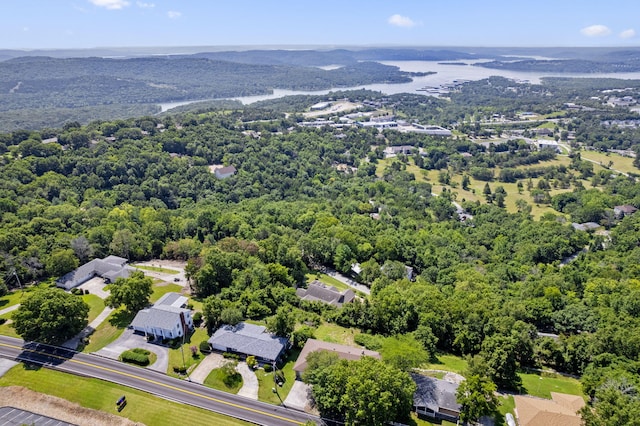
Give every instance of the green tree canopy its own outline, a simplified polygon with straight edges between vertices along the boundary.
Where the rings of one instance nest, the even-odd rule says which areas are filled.
[[[483,416],[491,415],[497,408],[498,404],[498,400],[495,394],[496,388],[495,384],[488,378],[477,375],[472,375],[460,384],[456,394],[457,402],[462,406],[461,410],[460,419],[464,422],[478,421]]]
[[[15,331],[25,340],[53,344],[59,344],[71,338],[77,334],[87,325],[89,308],[87,304],[79,297],[54,288],[48,288],[41,290],[37,290],[24,301],[13,316]]]
[[[152,287],[153,280],[149,277],[145,277],[144,273],[140,271],[136,271],[128,278],[118,278],[114,283],[110,285],[110,295],[105,301],[105,305],[115,308],[124,305],[129,312],[136,312],[143,308],[149,304],[149,298],[153,292]]]

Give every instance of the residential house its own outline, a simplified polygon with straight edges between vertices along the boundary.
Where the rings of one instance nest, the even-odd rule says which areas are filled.
[[[235,167],[231,165],[231,166],[216,168],[214,172],[216,178],[220,179],[224,179],[234,175],[237,171]]]
[[[552,400],[516,395],[514,396],[516,417],[519,426],[579,426],[583,423],[578,412],[585,404],[584,398],[578,396],[551,392]]]
[[[618,219],[622,219],[623,217],[631,215],[635,213],[638,209],[635,207],[631,205],[620,205],[614,207],[614,216]]]
[[[326,285],[318,280],[315,280],[309,283],[307,289],[301,288],[296,289],[296,295],[303,300],[310,301],[320,301],[340,308],[343,304],[352,302],[355,298],[355,294],[353,290],[349,289],[341,292],[335,287]]]
[[[214,351],[235,353],[244,357],[249,356],[254,356],[258,362],[265,364],[271,364],[279,361],[289,346],[289,342],[287,338],[273,335],[266,331],[266,327],[241,322],[234,326],[230,325],[223,325],[214,333],[208,341]]]
[[[572,227],[577,230],[586,231],[591,231],[600,228],[601,226],[600,224],[593,222],[587,222],[583,223],[572,223]]]
[[[457,402],[456,395],[458,384],[414,373],[411,376],[417,386],[413,399],[413,409],[419,415],[441,420],[446,420],[454,423],[458,421],[462,406]]]
[[[171,292],[166,294],[151,307],[139,311],[130,326],[137,332],[142,333],[155,339],[172,339],[182,337],[188,334],[193,327],[193,322],[190,310],[184,308],[187,302],[187,298],[177,293]]]
[[[134,269],[130,267],[126,266],[127,259],[116,256],[109,256],[103,259],[95,259],[81,266],[75,270],[68,273],[56,280],[56,285],[67,290],[74,288],[97,276],[101,277],[108,283],[115,281],[118,278],[128,278]]]
[[[394,157],[400,154],[408,155],[412,153],[412,151],[416,149],[416,147],[411,145],[402,145],[398,146],[390,146],[385,148],[384,151],[385,158],[389,158]]]
[[[307,368],[307,356],[313,352],[326,351],[337,354],[340,359],[353,360],[358,360],[364,356],[368,356],[381,359],[381,356],[378,352],[356,347],[321,341],[314,339],[308,339],[293,367],[297,378],[300,379],[301,375]]]

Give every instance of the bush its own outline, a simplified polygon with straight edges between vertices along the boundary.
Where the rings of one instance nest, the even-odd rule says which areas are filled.
[[[200,326],[203,320],[203,316],[201,312],[196,312],[193,317],[193,321],[195,326],[198,327]]]
[[[143,349],[136,348],[136,349],[126,351],[121,354],[120,359],[121,361],[138,365],[145,366],[149,365],[150,361],[149,356],[150,352]]]
[[[271,364],[265,364],[263,368],[264,368],[264,371],[268,373],[269,372],[273,371],[273,368]]]
[[[4,324],[5,322],[6,324],[7,319],[5,318],[0,318],[0,325]]]
[[[255,356],[249,356],[246,358],[246,362],[248,366],[248,367],[252,369],[256,367],[257,363]]]
[[[382,346],[382,339],[381,337],[363,333],[354,336],[354,342],[359,345],[363,346],[370,350],[379,350]]]
[[[71,288],[71,293],[75,295],[83,295],[84,293],[84,291],[82,289],[78,288],[73,288],[72,290]]]
[[[187,367],[183,366],[174,365],[172,368],[175,373],[182,374],[186,374],[187,369],[185,368]]]
[[[223,355],[224,358],[238,360],[240,359],[240,356],[237,354],[228,352],[224,352]]]
[[[199,345],[199,349],[201,353],[209,353],[211,350],[209,343],[205,340],[202,340]]]
[[[85,288],[84,293],[86,295],[90,294],[90,292],[87,288],[86,290]]]

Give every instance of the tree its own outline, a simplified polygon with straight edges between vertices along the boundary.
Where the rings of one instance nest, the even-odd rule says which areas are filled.
[[[47,272],[52,276],[59,277],[77,268],[79,263],[72,249],[60,249],[53,251],[47,260],[46,267]]]
[[[459,386],[456,393],[457,402],[462,406],[460,415],[460,419],[464,422],[474,422],[479,420],[483,416],[491,415],[497,408],[498,404],[498,400],[495,394],[496,388],[495,384],[488,378],[477,375],[472,375],[462,382]]]
[[[494,383],[502,388],[513,389],[519,389],[521,380],[517,373],[518,364],[517,359],[517,353],[518,343],[515,337],[496,334],[485,339],[482,344],[482,350],[480,354],[486,363],[486,373]]]
[[[627,425],[636,426],[640,425],[640,399],[638,395],[638,388],[636,383],[624,377],[614,379],[610,379],[605,383],[596,391],[592,406],[585,406],[581,412],[585,426],[608,426]]]
[[[90,257],[93,256],[93,250],[88,240],[85,236],[79,236],[71,241],[71,246],[77,258],[83,263],[87,262]]]
[[[153,292],[152,287],[153,280],[149,277],[145,277],[144,273],[140,271],[136,271],[128,278],[118,278],[114,283],[110,285],[110,296],[105,299],[105,304],[110,307],[117,308],[124,305],[128,311],[133,313],[138,311],[148,305],[150,296]]]
[[[295,318],[291,310],[291,306],[285,305],[278,308],[275,315],[267,319],[267,329],[273,333],[278,336],[286,337],[290,335],[293,331],[295,326]]]
[[[357,361],[350,361],[342,360],[322,369],[316,376],[312,387],[314,398],[323,417],[327,417],[343,421],[348,425],[383,425],[396,420],[406,420],[410,414],[416,385],[408,374],[371,357],[365,357]]]
[[[393,337],[387,337],[384,341],[380,352],[385,362],[403,371],[409,371],[414,368],[418,367],[429,360],[430,356],[416,339],[413,335],[398,335]]]
[[[238,308],[232,307],[225,307],[220,313],[220,322],[224,324],[228,324],[234,326],[240,322],[244,319],[242,312]]]
[[[470,179],[468,175],[466,174],[464,174],[462,178],[461,185],[463,190],[465,190],[465,191],[469,189],[470,181]]]
[[[203,313],[209,333],[210,332],[219,327],[222,322],[221,317],[222,312],[224,308],[224,303],[217,295],[212,295],[203,300]]]
[[[48,288],[34,291],[20,306],[13,316],[15,331],[25,340],[53,344],[59,344],[75,336],[87,325],[88,321],[89,306],[79,297],[55,288]]]

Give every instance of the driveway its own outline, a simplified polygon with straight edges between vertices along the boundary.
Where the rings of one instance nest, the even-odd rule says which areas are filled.
[[[118,360],[121,353],[129,349],[140,348],[146,349],[156,354],[157,358],[156,362],[146,368],[166,374],[168,368],[169,348],[147,342],[146,337],[142,335],[135,334],[132,329],[126,329],[120,337],[110,344],[96,352],[94,354]]]
[[[158,267],[171,270],[176,271],[176,274],[171,274],[160,272],[138,269],[148,276],[159,279],[169,283],[172,283],[183,286],[186,290],[189,287],[185,276],[184,266],[186,266],[186,262],[167,260],[149,260],[151,261],[138,262],[134,265],[130,265],[133,267],[136,265]]]
[[[296,379],[289,393],[283,403],[284,406],[288,408],[293,408],[301,411],[312,412],[313,403],[311,389],[312,387]]]
[[[104,279],[99,277],[94,277],[77,287],[84,290],[89,290],[89,294],[94,294],[103,299],[109,296],[109,292],[104,290],[105,285]]]
[[[243,385],[238,391],[237,395],[246,397],[251,399],[258,400],[258,390],[259,386],[257,377],[254,371],[249,368],[246,362],[239,362],[236,367],[236,371],[237,371],[241,374],[243,381]]]
[[[212,370],[218,368],[222,367],[226,361],[221,354],[215,353],[211,353],[206,356],[190,374],[189,377],[191,381],[196,383],[203,384],[205,380]]]

